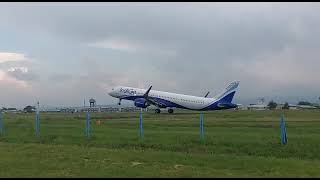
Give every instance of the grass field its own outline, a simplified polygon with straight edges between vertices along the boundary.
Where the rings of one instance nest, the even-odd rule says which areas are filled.
[[[178,111],[173,114],[163,113],[144,112],[143,116],[144,130],[144,138],[139,140],[139,113],[135,112],[91,113],[92,135],[89,139],[85,137],[85,113],[40,113],[40,138],[35,136],[34,127],[35,114],[4,114],[5,134],[0,137],[0,177],[320,177],[320,111],[284,111],[286,119],[288,144],[280,145],[280,117],[281,111],[213,111],[204,113],[205,137],[205,142],[201,144],[199,131],[199,112],[187,111]],[[103,124],[97,125],[96,120],[101,120]]]

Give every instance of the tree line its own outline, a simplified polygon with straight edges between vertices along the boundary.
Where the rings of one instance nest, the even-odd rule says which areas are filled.
[[[306,105],[318,107],[320,106],[318,104],[314,104],[310,102],[306,101],[301,101],[296,105]],[[276,108],[278,104],[272,100],[268,103],[268,106],[267,104],[268,109],[274,109]],[[282,108],[283,109],[289,109],[289,105],[286,101]]]

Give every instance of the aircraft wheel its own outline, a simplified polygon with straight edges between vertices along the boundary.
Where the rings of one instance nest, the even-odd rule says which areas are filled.
[[[155,113],[160,113],[161,112],[160,109],[155,109]]]
[[[171,113],[169,114],[173,113],[173,109],[168,109],[168,113]]]

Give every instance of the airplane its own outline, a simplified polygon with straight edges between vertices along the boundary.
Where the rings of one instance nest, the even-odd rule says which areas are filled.
[[[240,81],[234,81],[227,86],[225,90],[216,96],[212,98],[208,97],[209,92],[203,97],[194,96],[167,92],[161,91],[151,90],[152,86],[150,86],[147,90],[138,88],[119,86],[113,88],[107,93],[111,96],[119,99],[119,105],[121,105],[121,99],[134,101],[134,106],[141,108],[146,108],[151,105],[156,106],[155,113],[159,113],[161,112],[160,108],[167,108],[169,113],[173,113],[173,108],[178,108],[201,111],[216,110],[230,109],[238,107],[238,105],[231,103]]]

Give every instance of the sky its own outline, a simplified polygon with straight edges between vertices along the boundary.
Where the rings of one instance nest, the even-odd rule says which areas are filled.
[[[82,106],[84,101],[94,97],[98,105],[116,104],[118,100],[111,97],[106,93],[113,87],[119,85],[146,88],[152,85],[155,90],[202,96],[209,90],[211,97],[219,93],[232,81],[239,80],[240,84],[233,102],[242,104],[255,103],[262,97],[268,100],[295,103],[304,100],[318,103],[320,94],[319,72],[320,62],[320,3],[314,2],[305,3],[253,2],[204,2],[200,3],[174,2],[98,2],[94,3],[74,2],[0,2],[0,107],[23,107],[27,105],[34,105],[38,100],[42,106]]]

